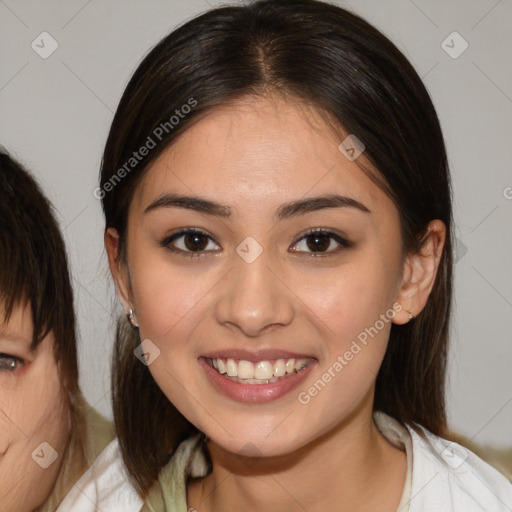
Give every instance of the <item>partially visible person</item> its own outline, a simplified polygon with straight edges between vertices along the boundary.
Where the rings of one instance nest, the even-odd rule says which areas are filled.
[[[53,512],[64,496],[113,437],[113,429],[109,422],[88,405],[79,389],[75,321],[72,290],[64,243],[50,204],[32,177],[4,151],[0,148],[0,510],[4,512]]]

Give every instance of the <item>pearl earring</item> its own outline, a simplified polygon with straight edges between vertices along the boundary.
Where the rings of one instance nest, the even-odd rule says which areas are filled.
[[[127,313],[127,318],[130,323],[133,327],[137,328],[140,326],[134,320],[135,313],[134,309],[130,308],[128,314]]]

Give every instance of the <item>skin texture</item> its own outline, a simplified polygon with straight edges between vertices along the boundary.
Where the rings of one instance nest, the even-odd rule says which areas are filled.
[[[201,511],[238,509],[263,510],[353,511],[368,510],[395,511],[402,493],[406,470],[406,454],[390,445],[373,424],[372,413],[375,379],[387,346],[391,321],[305,406],[296,396],[317,381],[351,345],[359,333],[371,326],[394,304],[402,305],[392,321],[399,324],[409,321],[408,309],[417,315],[424,306],[432,287],[444,240],[444,224],[433,220],[423,252],[403,258],[398,209],[358,166],[339,151],[340,137],[312,107],[277,96],[252,98],[218,108],[187,130],[151,167],[136,190],[129,212],[126,263],[118,259],[118,233],[109,228],[105,239],[112,273],[125,309],[134,308],[142,340],[149,339],[160,349],[160,355],[149,367],[157,383],[179,410],[207,436],[214,470],[207,478],[188,484],[188,505]],[[252,350],[277,348],[314,357],[315,365],[301,386],[277,400],[261,404],[239,403],[214,390],[197,360],[207,352],[232,348]],[[285,202],[336,193],[362,202],[370,212],[346,207],[320,210],[278,221],[274,213]],[[164,192],[204,197],[230,206],[233,219],[218,218],[181,208],[156,208],[144,214],[144,210]],[[173,253],[160,242],[183,227],[200,227],[212,237],[201,257]],[[327,252],[313,257],[304,235],[310,228],[322,228],[346,237],[353,244],[345,249],[332,238]],[[253,237],[264,250],[256,260],[247,264],[235,250],[247,236]],[[173,242],[175,247],[186,249],[183,237]]]
[[[46,500],[56,480],[69,436],[70,429],[65,395],[60,382],[58,369],[53,350],[53,333],[46,336],[34,351],[30,350],[33,329],[30,308],[20,306],[15,308],[8,323],[0,325],[0,401],[0,509],[27,512],[35,510]],[[44,442],[49,443],[59,456],[51,465],[44,469],[35,461],[39,460],[43,464],[50,460],[51,450],[45,447],[37,448]],[[9,371],[9,364],[13,361],[12,356],[23,359],[25,364]],[[36,450],[34,459],[31,455]]]

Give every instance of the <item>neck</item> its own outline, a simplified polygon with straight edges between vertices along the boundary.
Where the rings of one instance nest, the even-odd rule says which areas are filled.
[[[313,442],[286,456],[252,459],[228,452],[209,441],[208,447],[214,468],[207,477],[189,483],[187,504],[202,512],[218,510],[239,510],[287,512],[319,511],[356,512],[367,510],[378,510],[382,512],[396,512],[401,498],[407,467],[406,454],[389,443],[373,424],[371,409],[365,414],[357,411],[335,428]]]

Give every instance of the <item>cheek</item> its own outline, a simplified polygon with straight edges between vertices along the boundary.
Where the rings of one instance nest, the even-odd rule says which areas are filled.
[[[151,262],[146,261],[134,266],[135,270],[140,267],[140,272],[132,272],[132,287],[140,330],[141,339],[149,338],[156,343],[168,337],[170,333],[182,322],[185,317],[192,316],[202,307],[201,300],[219,277],[213,270],[199,264],[194,265],[194,269],[173,268],[161,258],[156,258]]]
[[[334,423],[340,419],[332,411],[349,411],[367,394],[372,387],[385,354],[393,319],[395,312],[392,307],[395,298],[394,269],[383,259],[374,258],[369,251],[345,266],[340,267],[338,272],[326,273],[323,277],[319,276],[301,291],[301,297],[307,298],[306,303],[310,321],[321,332],[326,350],[315,377],[301,388],[302,396],[301,404],[310,403],[309,409],[315,411],[315,417],[331,418]]]
[[[9,420],[9,409],[5,405],[3,397],[1,397],[0,400],[0,461],[2,456],[7,449],[13,438],[15,433],[14,432],[15,427],[13,423]]]
[[[381,314],[385,314],[392,306],[396,291],[393,278],[394,274],[392,269],[386,270],[383,265],[374,262],[370,264],[363,256],[358,260],[340,268],[338,272],[332,272],[316,275],[314,280],[303,286],[300,295],[307,306],[325,325],[325,331],[330,338],[335,337],[341,343],[345,340],[357,337],[359,333],[372,326],[379,320]]]
[[[0,408],[9,419],[11,423],[17,427],[18,431],[24,438],[28,437],[33,441],[41,438],[49,442],[53,441],[59,444],[64,432],[68,430],[67,417],[67,411],[65,399],[58,376],[56,364],[44,365],[41,360],[36,367],[27,368],[24,374],[19,376],[8,376],[13,380],[18,380],[15,384],[11,383],[8,390],[4,387],[1,391]]]
[[[67,403],[57,376],[45,386],[39,386],[39,400],[36,401],[38,394],[34,388],[32,404],[34,413],[29,416],[33,425],[37,425],[37,431],[35,431],[33,437],[41,439],[52,440],[57,445],[56,448],[61,446],[64,438],[68,430],[68,418]]]
[[[0,384],[0,455],[0,469],[0,497],[7,493],[6,502],[2,501],[8,510],[33,510],[45,500],[54,484],[63,458],[69,433],[67,406],[61,391],[56,365],[52,365],[47,371],[41,372],[42,368],[31,368],[18,377],[10,375],[8,389]],[[37,460],[31,456],[35,450],[43,464],[56,455],[56,459],[45,469],[36,464]],[[52,447],[36,450],[43,442],[47,443]]]

